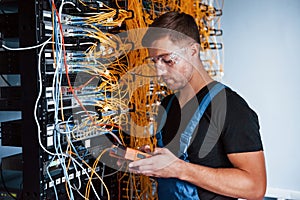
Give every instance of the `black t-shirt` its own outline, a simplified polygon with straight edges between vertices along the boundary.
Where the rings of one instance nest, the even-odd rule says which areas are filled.
[[[247,104],[243,98],[227,87],[214,97],[204,113],[196,130],[194,131],[191,143],[187,150],[188,156],[188,160],[192,163],[214,168],[228,168],[233,167],[226,154],[235,153],[250,152],[263,150],[259,129],[258,118],[256,114]],[[213,87],[218,82],[214,81],[203,88],[181,109],[177,98],[171,98],[174,94],[164,98],[161,105],[166,109],[171,99],[172,99],[167,115],[166,121],[161,123],[162,129],[162,136],[164,146],[177,155],[179,150],[179,143],[180,135],[185,129],[192,116],[209,89]],[[233,199],[235,198],[226,197],[210,192],[199,187],[199,196],[201,200],[212,199]],[[159,116],[163,116],[164,109],[160,109]],[[160,117],[158,121],[163,121]]]

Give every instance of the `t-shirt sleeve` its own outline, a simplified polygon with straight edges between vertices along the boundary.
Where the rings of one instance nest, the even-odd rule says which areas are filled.
[[[263,148],[259,129],[260,129],[258,118],[257,114],[250,108],[244,99],[234,92],[230,90],[227,94],[227,105],[225,122],[221,137],[224,147],[224,149],[227,154],[234,153],[250,152],[263,150]]]

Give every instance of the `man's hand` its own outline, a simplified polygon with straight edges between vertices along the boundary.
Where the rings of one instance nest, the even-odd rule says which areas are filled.
[[[137,173],[142,174],[147,176],[162,177],[167,178],[172,177],[176,177],[178,174],[179,169],[179,164],[185,161],[183,161],[178,158],[167,149],[165,148],[156,148],[153,153],[151,157],[132,162],[129,165],[129,170],[134,173]]]

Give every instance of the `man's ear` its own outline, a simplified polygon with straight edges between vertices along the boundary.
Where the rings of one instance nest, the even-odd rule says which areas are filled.
[[[199,44],[195,42],[196,43],[192,43],[191,45],[191,49],[190,47],[191,51],[191,55],[193,56],[197,56],[198,58],[200,49],[200,44]]]

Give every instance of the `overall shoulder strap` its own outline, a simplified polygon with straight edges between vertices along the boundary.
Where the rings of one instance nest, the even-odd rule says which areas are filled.
[[[178,154],[179,158],[180,157],[182,156],[187,157],[187,154],[186,154],[188,146],[190,145],[191,139],[195,129],[199,123],[199,122],[208,106],[213,98],[223,89],[226,87],[223,84],[219,83],[215,84],[204,97],[187,126],[183,133],[181,134],[180,141],[180,148]]]

